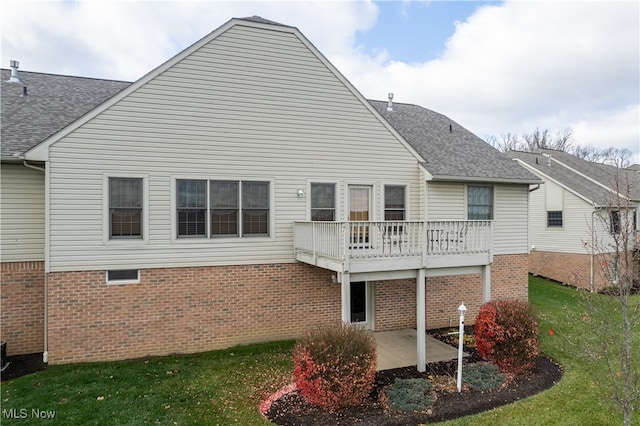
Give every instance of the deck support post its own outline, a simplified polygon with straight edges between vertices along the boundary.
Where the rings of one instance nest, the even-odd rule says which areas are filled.
[[[491,299],[491,264],[487,265],[482,265],[482,277],[483,281],[482,286],[482,304],[489,302]]]
[[[342,274],[341,287],[341,311],[342,321],[345,325],[351,323],[351,315],[350,288],[350,273],[346,272]]]
[[[425,269],[421,267],[418,271],[416,282],[416,293],[417,297],[416,304],[417,310],[416,314],[417,322],[417,370],[420,372],[426,372],[426,283],[425,285],[426,277]]]

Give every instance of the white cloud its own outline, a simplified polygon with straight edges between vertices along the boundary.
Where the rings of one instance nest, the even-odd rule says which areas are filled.
[[[456,32],[448,41],[445,52],[439,59],[420,64],[409,64],[390,61],[384,56],[344,55],[335,59],[338,65],[358,88],[368,97],[383,98],[387,91],[395,92],[395,101],[415,103],[446,114],[479,135],[498,135],[509,132],[517,134],[533,131],[536,127],[547,128],[553,132],[569,127],[575,128],[576,141],[581,144],[622,147],[638,152],[640,122],[637,114],[640,88],[639,6],[637,2],[508,2],[501,5],[482,7],[466,21],[457,24]]]
[[[640,5],[636,1],[616,2],[513,2],[481,7],[464,22],[459,22],[441,57],[424,63],[405,63],[391,60],[384,49],[369,53],[355,43],[356,32],[369,32],[380,18],[377,6],[369,1],[297,2],[222,2],[218,1],[172,2],[84,1],[66,2],[47,2],[15,1],[2,4],[2,64],[5,68],[11,59],[20,60],[22,69],[46,72],[132,80],[137,79],[233,17],[257,15],[299,28],[367,98],[386,99],[387,92],[394,92],[396,101],[414,103],[446,114],[480,136],[530,132],[537,127],[553,131],[572,127],[578,143],[629,148],[639,153],[639,32]],[[408,13],[429,13],[426,2],[424,7],[403,9]],[[418,36],[406,41],[419,50],[422,42]]]
[[[19,60],[24,69],[46,72],[128,80],[135,80],[209,33],[233,17],[259,16],[299,28],[326,55],[341,51],[354,43],[356,31],[365,31],[375,24],[378,8],[371,1],[361,2],[278,2],[266,1],[244,2],[198,1],[167,1],[149,2],[111,1],[37,2],[27,1],[4,3],[2,13],[2,65],[6,67],[11,59]]]

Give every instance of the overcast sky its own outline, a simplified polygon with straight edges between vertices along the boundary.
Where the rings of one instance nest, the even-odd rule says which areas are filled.
[[[259,16],[297,27],[367,98],[385,100],[388,92],[394,92],[394,101],[418,104],[444,114],[485,139],[492,135],[531,133],[537,127],[554,132],[571,127],[577,144],[624,148],[634,151],[633,161],[640,164],[640,1],[561,1],[449,2],[442,1],[392,2],[320,1],[315,2],[129,1],[44,1],[4,0],[0,8],[2,39],[1,68],[8,68],[10,59],[19,60],[21,70],[134,81],[233,17]]]

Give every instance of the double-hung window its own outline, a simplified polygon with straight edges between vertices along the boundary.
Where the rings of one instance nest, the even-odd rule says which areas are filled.
[[[336,214],[335,201],[335,184],[331,183],[311,183],[311,221],[335,221]]]
[[[207,180],[177,180],[177,205],[178,227],[178,236],[183,237],[202,237],[206,236],[207,198]]]
[[[467,187],[467,216],[468,220],[493,220],[493,207],[494,201],[493,186],[470,186]]]
[[[210,238],[211,237],[268,236],[270,219],[270,182],[248,181],[204,180],[181,180],[176,180],[177,238],[194,237]]]
[[[239,185],[237,181],[210,181],[210,188],[211,224],[211,236],[239,236]]]
[[[268,236],[269,232],[269,182],[245,182],[242,182],[242,236]]]
[[[384,185],[384,200],[385,198],[384,215],[386,221],[404,221],[406,216],[405,197],[405,187],[398,185]]]
[[[142,234],[143,212],[143,178],[121,178],[111,177],[109,180],[109,239],[140,239],[144,236]]]

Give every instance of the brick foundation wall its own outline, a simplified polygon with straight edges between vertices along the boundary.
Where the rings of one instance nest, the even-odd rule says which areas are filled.
[[[590,289],[591,257],[588,253],[582,254],[540,251],[536,250],[531,252],[529,256],[529,272],[533,274],[552,279],[559,282],[584,289]],[[594,264],[594,283],[596,289],[601,289],[608,285],[608,281],[603,277],[602,270],[598,264]]]
[[[27,262],[6,262],[0,264],[0,340],[7,342],[7,356],[42,352],[44,347],[44,261],[29,261]]]
[[[457,327],[459,320],[459,314],[457,310],[462,301],[468,309],[465,318],[465,324],[470,325],[474,324],[482,302],[482,278],[480,274],[470,274],[468,275],[460,275],[437,277],[428,277],[426,285],[426,306],[427,314],[426,321],[428,329],[448,327],[451,326]],[[494,285],[493,274],[492,276],[492,286]]]
[[[492,266],[491,275],[492,286],[491,297],[492,300],[513,300],[528,301],[528,282],[529,262],[527,254],[518,254],[516,255],[506,255],[494,256],[494,262]]]
[[[49,362],[53,364],[93,361],[104,361],[174,353],[190,353],[226,348],[234,345],[296,337],[309,328],[319,324],[335,323],[341,319],[341,285],[331,281],[332,272],[301,263],[243,266],[158,269],[140,270],[140,283],[116,285],[105,283],[105,271],[50,273],[48,277],[49,316]],[[431,329],[457,324],[457,306],[463,301],[468,308],[467,324],[473,324],[482,301],[482,274],[427,277],[426,288],[427,327]],[[374,283],[375,328],[379,331],[416,327],[416,289],[415,280],[378,281]],[[512,256],[495,256],[492,268],[492,298],[527,298],[527,255]]]
[[[374,290],[375,326],[375,331],[385,331],[416,327],[416,279],[402,280],[378,281],[373,283]]]
[[[459,318],[457,308],[463,301],[468,310],[465,323],[469,325],[474,323],[482,302],[482,276],[478,273],[473,274],[430,277],[426,278],[426,327],[430,329],[457,326]],[[375,331],[384,331],[405,328],[414,328],[416,324],[416,280],[379,281],[374,283],[375,305]],[[528,256],[524,254],[494,256],[494,262],[491,268],[491,300],[528,300]]]
[[[263,265],[140,270],[141,282],[137,284],[106,285],[104,271],[52,273],[48,277],[49,300],[49,362],[53,364],[89,361],[103,361],[175,353],[190,353],[224,348],[240,344],[297,337],[304,330],[316,324],[339,321],[341,317],[340,300],[340,285],[332,282],[331,272],[301,263]]]

